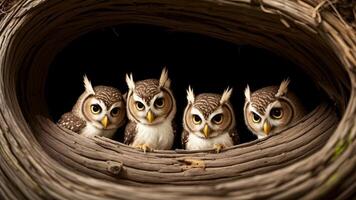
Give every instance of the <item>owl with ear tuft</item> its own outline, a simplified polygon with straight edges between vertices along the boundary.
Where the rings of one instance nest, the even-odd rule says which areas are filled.
[[[167,150],[172,148],[175,135],[175,128],[173,121],[176,111],[176,102],[170,87],[170,80],[168,77],[168,72],[165,67],[162,72],[159,80],[155,79],[148,79],[134,82],[132,74],[126,76],[126,80],[129,90],[127,96],[127,114],[130,121],[126,126],[125,133],[124,143],[140,149],[144,151],[157,149],[160,150]]]
[[[184,129],[182,135],[182,143],[186,150],[192,150],[215,149],[218,154],[222,148],[232,146],[239,143],[239,138],[235,126],[235,117],[232,105],[230,104],[229,100],[232,93],[232,89],[226,89],[222,95],[210,93],[205,93],[195,96],[190,86],[187,91],[187,96],[188,104],[185,109],[183,117],[183,125]]]
[[[112,137],[118,128],[124,125],[126,113],[124,99],[120,91],[114,87],[104,86],[97,86],[93,87],[85,74],[84,76],[84,84],[85,90],[78,99],[71,112],[66,113],[62,115],[57,124],[62,127],[66,128],[81,135],[89,137],[96,136],[102,136],[110,138]]]
[[[289,125],[299,119],[305,115],[305,109],[295,94],[288,90],[288,86],[290,82],[288,79],[281,82],[280,86],[270,86],[262,88],[252,93],[251,92],[249,86],[246,87],[245,92],[245,96],[244,115],[245,123],[249,130],[260,139],[266,137],[271,134],[278,132],[284,129]]]

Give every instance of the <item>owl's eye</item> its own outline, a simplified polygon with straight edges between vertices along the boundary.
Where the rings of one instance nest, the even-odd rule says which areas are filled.
[[[103,109],[99,106],[101,105],[96,104],[92,104],[90,108],[91,108],[91,112],[94,114],[99,114],[102,110]]]
[[[136,103],[135,101],[135,105],[138,110],[141,111],[145,109],[145,107],[143,103],[137,101]]]
[[[198,115],[193,115],[192,118],[194,124],[197,124],[195,125],[201,124],[202,120],[201,119]]]
[[[253,111],[252,114],[252,116],[253,114],[252,119],[254,123],[259,123],[261,121],[261,117],[255,113]]]
[[[118,116],[120,109],[119,107],[116,107],[112,109],[111,112],[110,112],[113,117],[114,117]]]
[[[223,115],[222,114],[219,114],[215,115],[212,119],[212,120],[214,123],[219,125],[220,124],[223,122]]]
[[[157,98],[154,103],[154,106],[158,108],[160,108],[164,107],[164,103],[165,103],[163,98]]]
[[[282,118],[283,114],[283,112],[281,108],[273,108],[270,112],[270,116],[274,119],[278,119]]]

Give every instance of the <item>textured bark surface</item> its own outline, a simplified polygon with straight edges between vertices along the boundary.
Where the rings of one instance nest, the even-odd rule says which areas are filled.
[[[346,22],[326,2],[305,0],[295,1],[273,0],[256,1],[240,0],[211,1],[207,0],[186,1],[176,0],[111,1],[77,0],[60,1],[44,0],[19,0],[7,10],[0,23],[0,198],[11,199],[162,199],[174,198],[195,199],[294,199],[298,198],[313,199],[327,198],[346,199],[355,195],[356,187],[356,93],[356,37],[350,20]],[[49,119],[45,104],[44,89],[48,67],[53,58],[66,44],[83,34],[92,30],[122,23],[143,23],[167,27],[177,31],[195,32],[235,43],[245,43],[270,49],[296,62],[315,82],[329,98],[301,120],[286,130],[263,140],[259,140],[225,149],[221,154],[215,154],[212,150],[200,151],[159,151],[144,153],[120,143],[100,137],[89,139],[59,128]],[[5,8],[4,0],[0,5]]]

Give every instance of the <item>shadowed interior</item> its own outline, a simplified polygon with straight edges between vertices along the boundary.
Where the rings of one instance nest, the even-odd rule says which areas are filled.
[[[177,114],[175,119],[178,126],[178,136],[175,141],[175,148],[180,148],[180,134],[182,130],[182,114],[187,103],[186,96],[186,90],[190,84],[196,95],[204,92],[221,93],[229,86],[234,88],[231,100],[235,111],[237,125],[242,143],[256,139],[246,128],[243,117],[244,89],[248,83],[252,92],[262,87],[273,85],[279,85],[282,80],[288,77],[292,80],[289,89],[297,93],[308,110],[313,109],[324,97],[324,93],[318,90],[308,76],[292,62],[274,52],[244,44],[234,44],[217,39],[193,33],[177,32],[160,27],[140,24],[126,24],[114,27],[109,27],[93,31],[78,38],[69,44],[56,56],[49,69],[46,87],[46,93],[50,114],[56,122],[62,114],[71,110],[78,97],[84,90],[82,82],[82,75],[87,74],[93,85],[109,85],[119,88],[124,94],[127,90],[124,74],[132,72],[135,81],[150,78],[159,78],[162,69],[165,65],[169,71],[169,76],[172,81],[171,87],[175,96],[177,104]],[[115,140],[122,141],[124,128],[120,128],[115,137]]]

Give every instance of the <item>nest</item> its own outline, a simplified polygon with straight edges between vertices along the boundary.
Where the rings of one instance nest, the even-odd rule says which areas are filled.
[[[19,0],[0,22],[0,190],[0,196],[6,199],[38,199],[45,198],[68,199],[139,199],[196,198],[213,199],[288,199],[303,198],[307,199],[328,198],[346,199],[356,192],[355,156],[356,146],[356,95],[356,39],[354,30],[332,9],[326,9],[333,4],[308,0],[294,1],[275,0],[265,1],[217,1],[199,0],[193,1],[157,0],[131,1],[81,1]],[[231,147],[218,154],[207,151],[192,151],[178,150],[144,153],[115,141],[104,138],[86,138],[59,128],[49,119],[44,94],[48,66],[59,51],[72,40],[89,31],[124,23],[139,23],[167,27],[178,31],[198,33],[233,43],[245,42],[279,52],[299,65],[327,95],[330,100],[322,103],[300,121],[281,133],[268,138]]]

